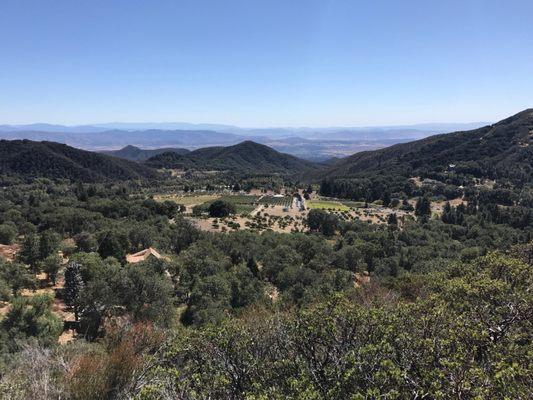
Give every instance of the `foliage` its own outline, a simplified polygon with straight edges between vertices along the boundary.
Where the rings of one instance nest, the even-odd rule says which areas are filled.
[[[430,199],[426,196],[419,198],[416,203],[415,210],[415,215],[419,217],[427,217],[431,215],[431,203]]]
[[[14,262],[5,262],[0,259],[0,280],[4,282],[6,286],[10,288],[13,296],[19,296],[21,289],[30,289],[35,288],[36,283],[34,275],[30,273],[30,272],[26,266],[22,264]]]
[[[386,398],[409,398],[427,396],[434,398],[505,398],[528,398],[531,381],[529,337],[532,326],[531,271],[524,263],[495,254],[491,254],[469,265],[452,266],[444,272],[426,278],[427,294],[415,301],[375,299],[370,304],[364,296],[371,296],[375,288],[360,291],[355,300],[339,297],[291,315],[273,315],[258,310],[252,315],[195,331],[179,332],[174,339],[166,363],[167,378],[173,383],[172,392],[178,398],[187,393],[194,393],[193,398],[307,398],[326,399],[365,398],[379,396]]]
[[[38,271],[38,262],[41,258],[40,247],[40,241],[38,236],[34,234],[27,235],[22,244],[22,246],[17,256],[20,261],[24,263],[29,265],[34,271]]]
[[[17,231],[16,227],[11,224],[1,224],[0,227],[0,244],[4,244],[7,245],[11,244],[17,235]]]
[[[210,216],[218,218],[222,217],[226,217],[237,212],[234,205],[222,200],[216,200],[210,205],[208,210]]]
[[[42,271],[46,273],[49,280],[55,285],[58,273],[62,265],[63,259],[59,255],[55,254],[51,254],[42,261],[42,265],[41,267]]]
[[[334,234],[337,228],[338,224],[338,220],[336,216],[325,211],[321,209],[311,209],[308,214],[307,219],[307,224],[311,230],[320,231],[326,236],[330,236]]]
[[[51,307],[53,300],[52,296],[44,295],[37,295],[30,297],[17,297],[13,299],[11,307],[5,318],[1,321],[0,332],[4,339],[3,345],[10,351],[20,348],[25,342],[34,341],[42,345],[50,345],[57,341],[57,339],[62,330],[63,325],[61,320],[51,312]]]
[[[75,320],[78,321],[79,315],[82,308],[82,294],[85,284],[81,272],[81,265],[74,261],[70,261],[65,270],[65,276],[64,299],[66,305],[72,309],[75,315]]]

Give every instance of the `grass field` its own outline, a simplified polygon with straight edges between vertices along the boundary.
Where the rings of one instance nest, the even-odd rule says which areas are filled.
[[[349,211],[350,208],[348,206],[337,201],[323,200],[311,200],[306,202],[307,207],[311,209],[331,209],[339,211]]]
[[[342,204],[343,204],[348,207],[353,208],[359,208],[364,207],[365,203],[364,202],[356,201],[344,201],[343,199]]]

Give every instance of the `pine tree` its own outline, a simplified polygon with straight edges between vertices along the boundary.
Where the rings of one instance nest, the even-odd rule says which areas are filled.
[[[81,273],[81,265],[75,262],[70,262],[67,266],[65,270],[65,279],[64,298],[66,305],[72,309],[75,315],[75,320],[78,321],[81,308],[81,294],[85,286]]]
[[[39,264],[38,262],[40,258],[40,241],[38,236],[34,234],[30,234],[26,236],[20,251],[18,255],[19,260],[28,265],[29,265],[32,270],[32,272],[37,273],[39,272]]]
[[[57,252],[59,244],[59,239],[57,234],[50,230],[46,230],[40,235],[39,246],[39,256],[41,260],[45,259],[49,256]]]
[[[455,223],[455,219],[453,211],[451,206],[449,202],[446,202],[443,211],[441,218],[442,221],[447,224],[451,224]]]
[[[429,217],[431,214],[431,202],[429,198],[430,197],[425,196],[419,198],[416,204],[415,211],[415,215],[422,218]]]
[[[259,269],[257,263],[252,255],[248,260],[247,262],[247,266],[254,276],[257,277],[259,276]]]
[[[382,200],[383,206],[389,206],[391,201],[390,193],[387,191],[385,191],[383,195]]]

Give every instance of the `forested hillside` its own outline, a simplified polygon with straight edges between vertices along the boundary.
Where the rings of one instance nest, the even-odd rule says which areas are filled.
[[[136,146],[128,145],[121,149],[117,150],[102,151],[101,153],[133,161],[145,161],[150,158],[157,155],[164,153],[170,153],[185,154],[189,152],[189,150],[180,148],[169,148],[147,149],[142,149]]]
[[[39,177],[54,179],[69,179],[73,181],[88,182],[94,182],[139,179],[152,179],[157,177],[157,172],[145,166],[129,161],[101,154],[81,150],[62,144],[50,142],[35,142],[27,140],[16,140],[12,141],[0,140],[0,175],[6,180],[18,179],[24,181]]]
[[[354,198],[368,196],[370,200],[376,198],[376,194],[371,192],[377,187],[380,193],[386,185],[395,192],[401,190],[403,186],[410,185],[408,179],[413,177],[434,179],[444,184],[451,183],[465,186],[469,181],[487,179],[502,182],[508,181],[515,186],[520,186],[533,181],[533,109],[528,109],[495,124],[474,130],[433,136],[417,141],[396,145],[376,151],[358,153],[350,157],[341,160],[325,171],[317,173],[317,177],[323,179],[324,188],[323,193],[329,195]]]
[[[313,163],[296,157],[278,152],[267,146],[249,141],[245,141],[234,146],[222,147],[211,147],[199,149],[183,155],[172,153],[166,153],[155,156],[147,160],[146,164],[153,167],[162,168],[192,169],[207,170],[230,171],[266,174],[271,173],[297,174],[310,170],[315,170],[319,167]]]
[[[331,169],[323,174],[327,177],[346,177],[370,172],[387,171],[406,174],[406,176],[417,176],[423,173],[437,173],[447,171],[453,164],[458,173],[468,173],[478,177],[496,179],[500,177],[520,180],[531,179],[533,168],[531,161],[533,157],[533,147],[529,147],[533,141],[533,109],[528,109],[498,123],[474,130],[433,136],[417,141],[396,145],[376,151],[358,153],[339,162]]]

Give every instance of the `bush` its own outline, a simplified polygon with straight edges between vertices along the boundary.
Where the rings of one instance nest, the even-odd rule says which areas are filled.
[[[8,224],[4,224],[0,225],[0,244],[8,245],[11,244],[16,237],[17,235],[17,230],[12,225]]]

